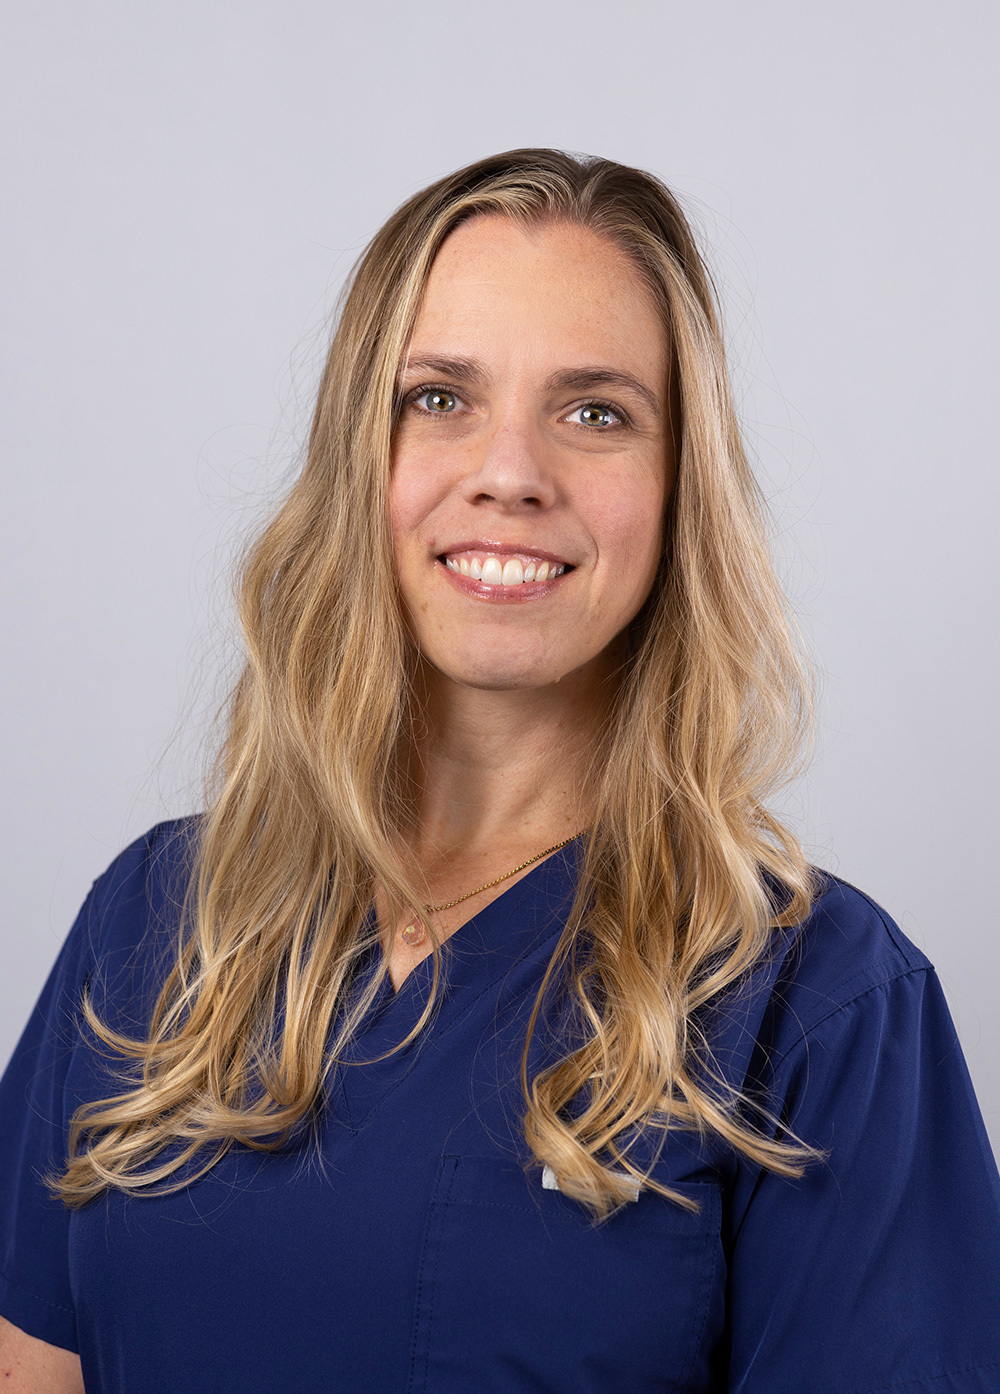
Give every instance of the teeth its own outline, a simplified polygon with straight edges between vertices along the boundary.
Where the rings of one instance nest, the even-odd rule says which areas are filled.
[[[524,564],[519,557],[508,557],[505,562],[496,554],[490,554],[481,560],[478,556],[445,557],[446,566],[452,571],[490,585],[516,586],[526,582],[541,582],[561,576],[567,568],[562,564],[530,561]]]

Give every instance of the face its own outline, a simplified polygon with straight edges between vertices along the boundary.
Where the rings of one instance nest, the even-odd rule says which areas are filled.
[[[541,688],[573,675],[601,676],[617,662],[616,642],[650,592],[660,557],[664,508],[673,480],[667,416],[668,343],[653,295],[619,247],[581,227],[558,221],[527,230],[492,214],[465,222],[446,239],[435,259],[400,376],[401,407],[392,450],[391,518],[397,574],[412,634],[432,673],[468,687],[496,690]]]

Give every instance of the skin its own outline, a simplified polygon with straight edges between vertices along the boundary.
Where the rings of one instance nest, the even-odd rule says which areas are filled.
[[[658,304],[633,264],[614,243],[562,220],[527,229],[506,218],[489,214],[463,224],[445,240],[432,268],[399,381],[402,404],[394,443],[390,514],[397,572],[409,625],[421,657],[418,681],[428,721],[412,759],[414,782],[421,792],[404,852],[431,905],[454,898],[587,826],[591,811],[584,778],[621,658],[621,636],[649,593],[661,553],[664,509],[675,479],[668,425],[669,346]],[[512,593],[474,593],[447,569],[440,556],[471,540],[541,549],[573,565],[556,583]],[[391,977],[396,987],[431,948],[403,946],[380,901]],[[435,919],[445,938],[513,883],[514,878]]]
[[[6,1394],[85,1394],[79,1355],[30,1336],[4,1318],[0,1316],[0,1386]]]

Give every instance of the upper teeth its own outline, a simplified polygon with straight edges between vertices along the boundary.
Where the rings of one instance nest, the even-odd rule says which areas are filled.
[[[563,574],[566,565],[541,561],[530,560],[525,564],[519,557],[509,557],[505,560],[495,554],[465,554],[460,556],[448,556],[445,560],[449,569],[476,580],[481,580],[483,584],[511,586],[533,581],[544,581]]]

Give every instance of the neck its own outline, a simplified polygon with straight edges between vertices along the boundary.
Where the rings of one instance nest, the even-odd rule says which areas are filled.
[[[423,666],[414,685],[423,718],[409,761],[410,786],[418,791],[407,836],[410,852],[425,869],[455,861],[483,863],[509,859],[515,862],[583,830],[592,818],[591,768],[605,719],[609,688],[604,670],[584,669],[547,688],[492,691],[464,687]]]

